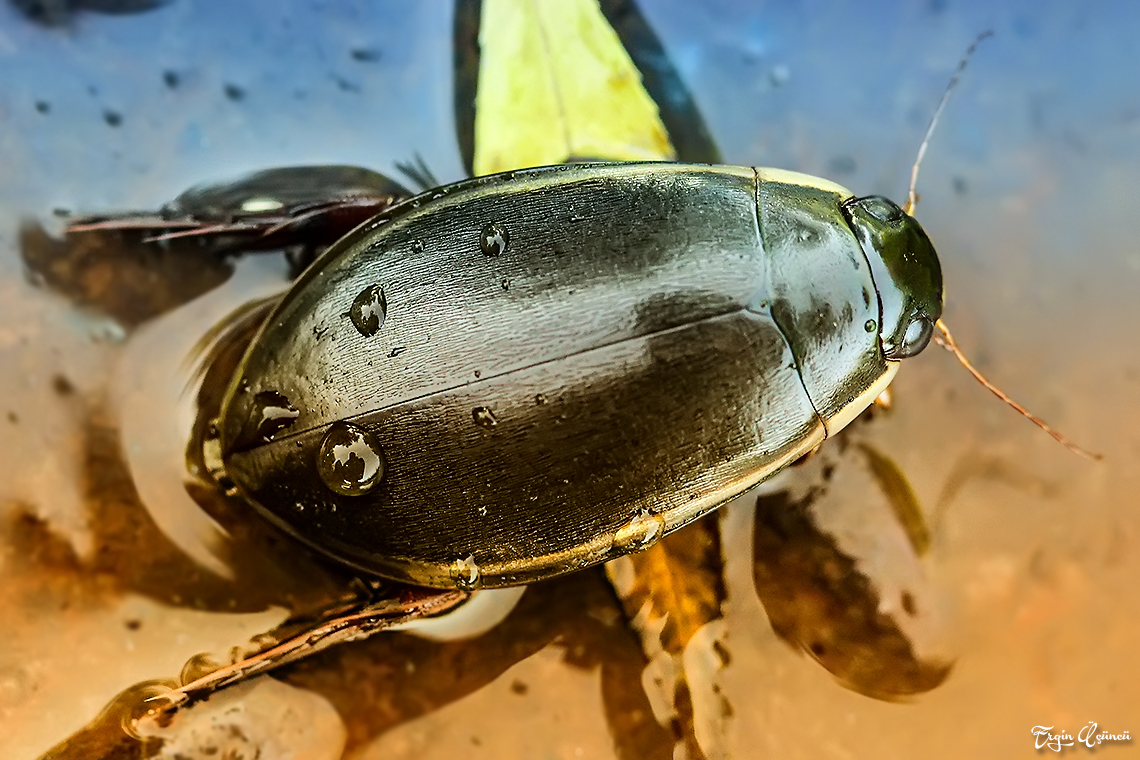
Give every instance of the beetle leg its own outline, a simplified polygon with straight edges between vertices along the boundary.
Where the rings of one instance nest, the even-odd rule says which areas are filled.
[[[413,194],[409,190],[380,174],[353,166],[303,166],[278,168],[257,172],[230,182],[191,188],[156,212],[140,212],[80,217],[68,224],[67,236],[96,232],[133,231],[143,234],[145,243],[161,243],[184,238],[196,239],[211,253],[235,253],[278,250],[302,244],[316,250],[327,247],[362,222]]]
[[[357,606],[337,609],[311,623],[305,622],[301,630],[264,649],[149,699],[148,716],[169,713],[203,699],[218,690],[296,661],[340,643],[359,640],[399,624],[444,613],[466,601],[470,594],[457,590],[442,591],[402,586],[396,594],[377,599],[367,599],[377,590],[370,586],[364,595],[365,599]],[[286,621],[277,632],[295,631],[300,621]],[[277,640],[271,632],[270,641]]]

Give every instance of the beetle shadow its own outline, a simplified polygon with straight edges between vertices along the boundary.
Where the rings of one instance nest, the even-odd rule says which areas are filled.
[[[35,505],[17,504],[8,510],[1,540],[6,544],[14,572],[26,579],[42,578],[54,592],[81,606],[103,606],[131,592],[171,606],[207,611],[240,613],[264,611],[275,605],[295,609],[317,598],[332,595],[348,586],[352,577],[327,567],[321,560],[301,552],[288,539],[257,523],[251,514],[239,520],[232,505],[221,502],[224,497],[199,484],[189,486],[193,496],[203,502],[214,502],[216,514],[229,510],[232,541],[217,548],[218,556],[233,574],[229,580],[205,568],[188,556],[161,530],[145,504],[141,501],[123,452],[118,429],[105,411],[76,398],[73,403],[82,407],[80,487],[92,549],[83,557],[66,537],[40,516]]]
[[[197,239],[172,240],[162,244],[143,242],[149,232],[141,230],[92,231],[55,238],[38,222],[24,221],[19,232],[19,249],[29,280],[63,296],[73,304],[111,317],[128,330],[194,299],[226,282],[233,273],[233,265],[225,256],[200,244]]]
[[[757,496],[753,551],[754,587],[776,635],[795,650],[809,655],[852,691],[885,701],[901,701],[940,686],[950,674],[955,661],[942,651],[938,603],[931,600],[920,562],[931,541],[922,510],[894,463],[863,440],[871,414],[864,414],[827,447],[794,466],[797,480],[783,489]]]
[[[671,758],[676,737],[656,722],[640,680],[646,661],[600,568],[530,585],[518,605],[505,620],[475,639],[446,642],[430,641],[407,633],[387,633],[367,640],[329,649],[279,671],[277,676],[291,684],[322,695],[332,703],[348,727],[347,756],[405,722],[427,715],[480,689],[503,675],[507,670],[545,648],[559,647],[566,665],[585,670],[599,669],[605,715],[619,757],[623,760]],[[511,690],[525,698],[526,683],[515,682]]]

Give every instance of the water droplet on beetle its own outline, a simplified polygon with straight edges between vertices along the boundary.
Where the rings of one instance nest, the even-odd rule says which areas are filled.
[[[373,284],[363,289],[357,296],[353,302],[350,311],[350,317],[353,324],[363,336],[370,337],[378,331],[386,319],[386,298],[380,285]]]
[[[864,325],[865,331],[869,333],[875,332],[877,328],[877,324],[875,320],[869,318]]]
[[[299,415],[299,411],[293,407],[286,396],[276,391],[271,390],[258,392],[254,397],[253,403],[258,435],[268,441],[279,432],[291,426]],[[260,411],[260,419],[256,416]]]
[[[456,560],[451,565],[449,569],[451,578],[457,588],[461,590],[470,591],[476,590],[482,586],[481,572],[472,554],[465,558]]]
[[[617,530],[613,538],[613,548],[623,553],[631,553],[645,550],[657,542],[664,533],[665,521],[663,517],[656,513],[643,509],[627,523]]]
[[[386,469],[382,449],[372,433],[352,423],[337,422],[332,425],[322,441],[316,459],[318,474],[327,487],[334,492],[346,496],[357,496],[368,492],[382,479]]]
[[[497,426],[498,422],[496,417],[491,409],[487,407],[475,407],[472,411],[472,416],[475,423],[480,426],[489,429]]]
[[[509,291],[510,287],[510,281],[506,278],[501,278],[500,284],[504,292]]]
[[[414,240],[411,244],[412,251],[416,253],[422,253],[425,249],[425,244],[420,240]]]
[[[493,257],[498,256],[504,253],[509,243],[509,236],[505,227],[497,223],[490,223],[483,227],[480,236],[480,248],[485,255]]]
[[[545,394],[540,393],[535,395],[535,403],[539,405],[545,405],[548,401],[548,400]]]

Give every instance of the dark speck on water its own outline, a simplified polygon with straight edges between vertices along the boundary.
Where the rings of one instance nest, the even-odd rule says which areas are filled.
[[[122,123],[123,117],[119,112],[108,109],[103,112],[103,118],[108,125],[112,127],[119,127]]]
[[[379,61],[381,57],[381,53],[378,49],[370,48],[354,48],[350,50],[350,55],[353,60],[360,62],[370,63]]]
[[[38,113],[43,114],[48,114],[51,109],[50,103],[46,101],[40,100],[35,102],[35,108]]]
[[[361,89],[360,85],[356,83],[337,75],[334,75],[334,79],[339,89],[346,92],[359,93]]]
[[[223,88],[225,96],[232,101],[238,102],[243,100],[246,94],[245,90],[239,86],[231,83],[226,83]]]
[[[54,392],[61,396],[70,396],[75,392],[75,388],[68,378],[61,374],[55,374],[51,380],[52,388]]]
[[[166,87],[170,89],[177,89],[181,83],[181,77],[178,72],[171,70],[166,70],[163,74],[163,80]]]
[[[848,175],[852,174],[856,171],[857,167],[856,161],[852,156],[846,155],[834,156],[829,162],[829,173],[836,176]]]

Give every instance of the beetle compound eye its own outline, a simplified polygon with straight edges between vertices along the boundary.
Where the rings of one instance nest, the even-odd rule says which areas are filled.
[[[911,357],[921,352],[930,341],[934,331],[934,324],[926,318],[917,318],[910,323],[904,335],[902,342],[888,358],[899,359]]]
[[[337,422],[330,427],[319,448],[316,465],[320,478],[331,491],[346,496],[357,496],[369,492],[382,478],[385,471],[385,461],[381,447],[373,434],[362,428],[347,422]]]
[[[930,340],[934,322],[940,317],[942,309],[942,275],[937,255],[929,239],[917,221],[888,199],[873,196],[848,200],[842,206],[842,210],[869,263],[880,306],[880,337],[884,357],[894,360],[918,354]]]
[[[882,223],[897,227],[904,220],[905,215],[901,208],[886,198],[875,196],[863,199],[863,207],[869,215]]]

